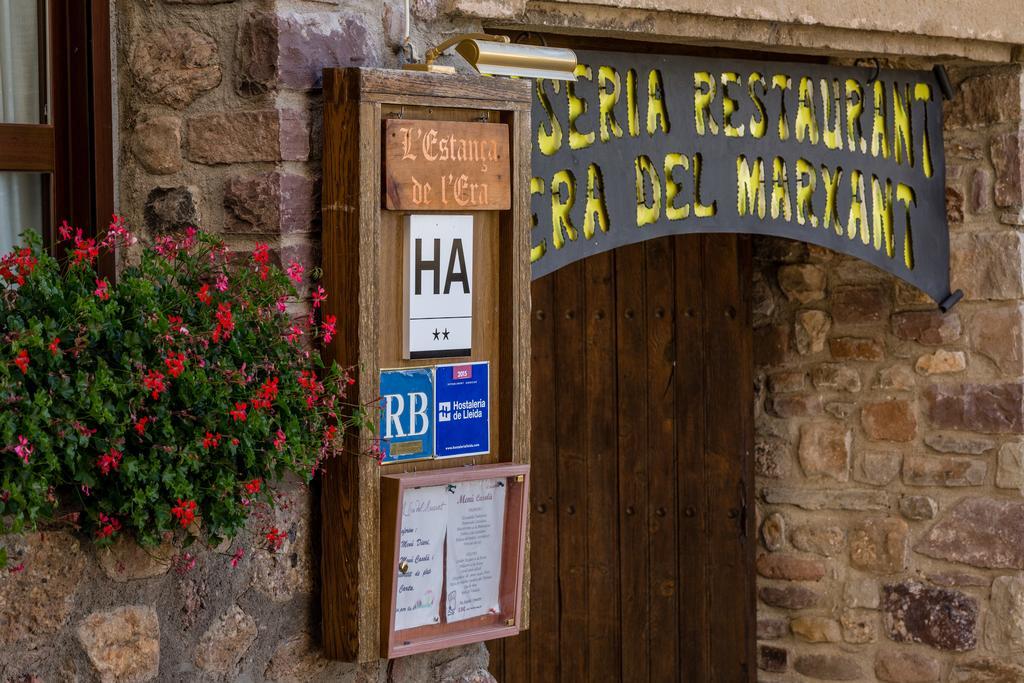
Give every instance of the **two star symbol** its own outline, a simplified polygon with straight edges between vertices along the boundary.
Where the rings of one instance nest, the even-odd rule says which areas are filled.
[[[443,340],[448,340],[450,332],[446,327],[442,332],[436,328],[433,332],[433,340],[439,340],[443,334]]]

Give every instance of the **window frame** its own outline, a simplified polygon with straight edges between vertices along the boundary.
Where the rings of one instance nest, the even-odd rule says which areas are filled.
[[[80,227],[89,236],[102,237],[114,211],[112,84],[110,45],[110,12],[107,0],[37,0],[40,11],[40,52],[46,56],[46,67],[41,70],[41,124],[0,123],[0,171],[37,172],[48,174],[44,179],[44,244],[60,259],[65,251],[56,238],[56,225],[63,220]],[[114,257],[109,253],[102,256],[98,266],[99,272],[112,277],[114,273]]]

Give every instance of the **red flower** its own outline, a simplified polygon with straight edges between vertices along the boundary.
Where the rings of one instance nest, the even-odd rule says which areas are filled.
[[[165,359],[165,364],[168,370],[168,374],[173,378],[178,378],[184,369],[184,363],[185,357],[183,353],[170,352]]]
[[[334,425],[330,425],[325,429],[324,438],[325,443],[329,443],[333,441],[337,434],[337,427]]]
[[[60,337],[55,337],[48,345],[48,349],[52,355],[56,356],[60,351],[59,345],[60,341]]]
[[[236,568],[239,562],[244,555],[244,548],[239,547],[232,556],[231,560],[231,564],[232,568]]]
[[[276,437],[273,442],[274,447],[279,450],[283,447],[286,442],[286,434],[282,430],[278,429],[276,435]]]
[[[96,279],[95,281],[97,286],[93,293],[100,299],[104,301],[109,299],[110,297],[108,290],[109,284],[105,279]]]
[[[229,337],[235,326],[231,310],[231,304],[226,302],[218,305],[218,308],[215,317],[218,322],[213,334],[213,341],[218,342]]]
[[[136,420],[134,424],[134,428],[137,433],[141,436],[145,433],[146,427],[151,418],[146,416]]]
[[[112,448],[108,452],[101,455],[97,461],[97,465],[103,475],[108,475],[112,469],[118,469],[122,458],[122,453]]]
[[[299,325],[292,325],[288,334],[287,338],[290,343],[295,343],[303,334],[303,330],[297,326]]]
[[[73,229],[65,219],[59,227],[58,225],[58,231],[63,241],[70,239]]]
[[[107,515],[103,513],[99,513],[99,523],[100,525],[96,532],[97,539],[101,539],[108,538],[121,529],[121,523],[115,517]]]
[[[247,407],[247,402],[236,402],[233,410],[228,412],[235,422],[248,420],[246,411]]]
[[[194,521],[196,504],[193,500],[184,500],[177,498],[177,505],[171,508],[171,513],[178,521],[182,528],[186,528]]]
[[[82,229],[76,229],[76,234],[74,238],[74,248],[72,255],[74,264],[77,265],[84,263],[90,264],[99,256],[99,250],[93,238],[83,239],[82,233]]]
[[[280,531],[275,527],[271,527],[269,531],[265,534],[266,540],[267,538],[269,548],[273,551],[278,550],[281,546],[286,537],[286,534]]]
[[[146,389],[151,391],[152,400],[158,400],[161,393],[166,391],[166,386],[164,382],[164,375],[158,371],[151,369],[143,380],[144,385]]]
[[[22,348],[18,353],[14,361],[15,365],[20,369],[23,374],[27,374],[27,370],[30,364],[28,351]]]
[[[305,270],[305,269],[298,261],[292,261],[287,268],[287,275],[297,284],[301,284],[302,280],[302,276]]]
[[[222,437],[222,435],[218,433],[215,434],[207,431],[203,439],[203,447],[208,449],[216,447],[220,445]]]
[[[13,447],[15,454],[22,460],[25,465],[29,464],[29,459],[35,449],[23,435],[18,435],[18,444]]]
[[[280,380],[276,377],[264,381],[258,391],[257,397],[252,402],[253,409],[270,409],[274,400],[277,398],[279,391],[278,385]]]
[[[262,480],[260,478],[256,478],[244,484],[246,491],[251,494],[256,494],[260,492]]]
[[[200,302],[206,305],[212,304],[212,297],[210,293],[210,288],[209,284],[203,284],[199,290],[196,295]]]
[[[336,333],[336,315],[327,315],[322,324],[322,328],[324,340],[325,343],[329,343]]]
[[[266,280],[269,270],[268,261],[269,263],[269,249],[267,244],[257,243],[252,254],[253,261],[259,265],[258,271],[261,279]]]
[[[322,286],[318,286],[316,290],[312,293],[312,302],[314,308],[319,308],[323,301],[325,301],[327,297],[326,290]]]

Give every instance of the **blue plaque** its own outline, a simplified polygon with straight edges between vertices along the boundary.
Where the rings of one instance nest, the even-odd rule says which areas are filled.
[[[430,458],[434,455],[434,409],[433,368],[416,367],[380,371],[380,413],[379,434],[382,456],[381,463],[388,463]]]
[[[468,456],[486,454],[490,451],[489,392],[489,362],[484,362],[440,365],[435,368],[435,428],[436,442],[435,455],[439,458]]]

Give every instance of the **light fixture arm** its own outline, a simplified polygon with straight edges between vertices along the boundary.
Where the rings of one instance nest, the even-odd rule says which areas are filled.
[[[509,37],[504,35],[498,35],[482,33],[475,33],[471,34],[461,34],[448,39],[430,50],[425,54],[424,63],[428,68],[449,48],[465,40],[477,40],[495,42],[511,43]]]

